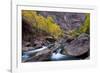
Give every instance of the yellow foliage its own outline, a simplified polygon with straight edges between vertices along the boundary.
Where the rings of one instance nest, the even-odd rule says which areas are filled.
[[[29,23],[32,24],[36,21],[34,20],[33,20],[36,16],[36,12],[35,11],[33,12],[30,10],[22,10],[22,19],[23,19]]]
[[[40,32],[42,30],[48,33],[55,38],[58,38],[63,35],[63,31],[61,29],[59,25],[54,22],[52,17],[49,16],[46,18],[39,14],[35,11],[27,10],[23,10],[22,13],[23,20],[24,18],[25,20],[33,25],[33,27],[37,28]]]
[[[86,19],[83,25],[84,26],[81,26],[79,30],[81,32],[79,33],[84,33],[90,30],[90,14],[88,12],[86,15]]]

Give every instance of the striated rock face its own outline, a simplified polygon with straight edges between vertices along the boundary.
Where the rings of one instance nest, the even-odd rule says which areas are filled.
[[[36,53],[34,54],[36,55],[34,55],[30,58],[25,61],[25,62],[29,61],[28,62],[41,61],[45,61],[49,59],[51,55],[52,51],[49,49],[45,49]]]
[[[68,54],[74,56],[79,56],[89,51],[90,46],[89,39],[90,41],[89,37],[90,36],[84,33],[82,34],[78,37],[72,41],[71,40],[70,44],[64,47],[64,51],[67,52],[64,54]]]
[[[40,11],[42,12],[38,12],[45,17],[50,16],[54,19],[54,22],[60,25],[62,29],[67,30],[67,31],[76,29],[80,27],[83,23],[85,19],[85,14],[83,13],[74,13],[66,12],[68,13],[64,12],[60,12],[62,13],[56,12],[44,12]]]

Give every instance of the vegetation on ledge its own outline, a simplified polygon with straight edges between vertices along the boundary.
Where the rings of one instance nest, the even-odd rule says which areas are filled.
[[[84,15],[86,15],[86,18],[84,22],[80,28],[75,30],[69,31],[68,33],[71,37],[75,37],[78,36],[83,33],[89,33],[90,29],[90,14],[88,13]]]

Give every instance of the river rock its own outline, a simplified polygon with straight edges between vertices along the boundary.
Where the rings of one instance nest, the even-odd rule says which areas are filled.
[[[51,55],[52,51],[49,49],[45,49],[43,50],[38,52],[30,58],[27,60],[25,61],[28,62],[32,62],[41,61],[45,61],[49,59]]]
[[[51,37],[47,37],[46,40],[47,41],[53,43],[56,41],[55,39]]]
[[[33,49],[33,47],[29,46],[31,47],[23,47],[22,50],[23,52]]]
[[[64,48],[65,54],[75,56],[79,56],[89,51],[90,47],[90,39],[88,34],[82,33],[84,34],[82,34],[78,37],[72,41],[71,42],[70,44],[65,46]]]

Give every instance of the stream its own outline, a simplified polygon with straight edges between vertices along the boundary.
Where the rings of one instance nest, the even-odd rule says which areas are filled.
[[[53,52],[48,61],[55,61],[68,60],[79,60],[80,58],[68,55],[65,55],[61,54],[61,48],[58,48],[56,52]],[[22,61],[24,61],[31,57],[30,54],[34,53],[47,49],[46,45],[45,47],[44,45],[43,47],[38,49],[34,49],[34,48],[29,51],[25,52],[22,53]]]

